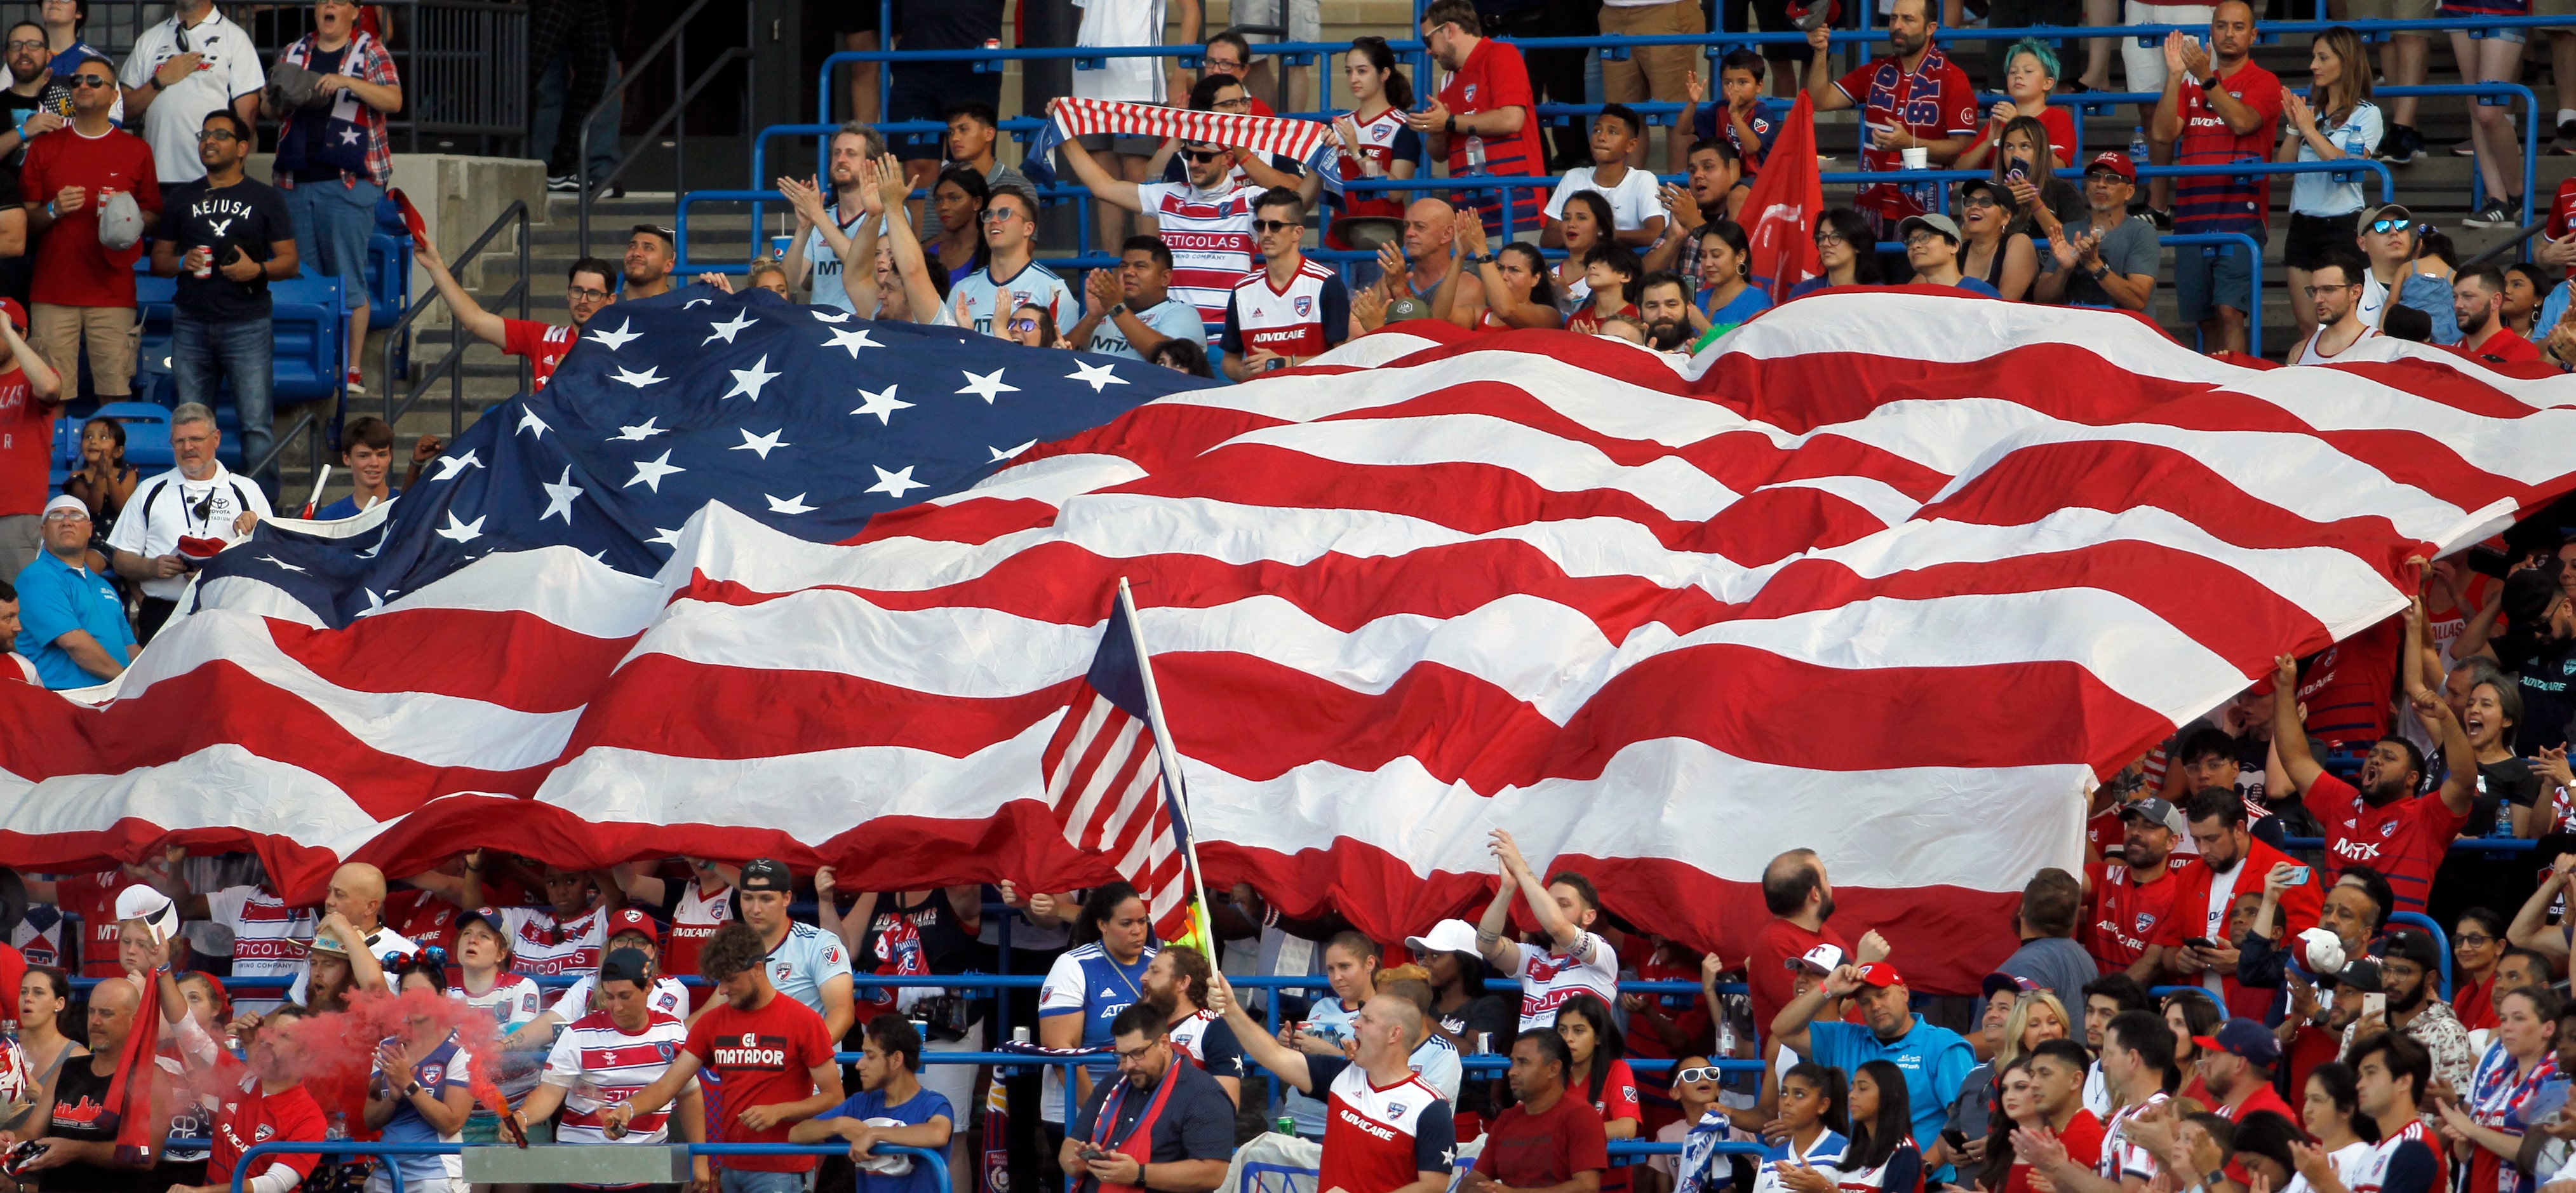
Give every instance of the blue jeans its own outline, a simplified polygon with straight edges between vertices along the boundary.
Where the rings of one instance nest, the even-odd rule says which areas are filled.
[[[220,323],[199,320],[182,311],[174,314],[171,365],[178,401],[215,405],[221,380],[229,379],[239,416],[244,465],[257,462],[270,451],[274,439],[273,369],[274,337],[272,321],[266,318]],[[265,488],[275,488],[274,464],[253,476]]]
[[[718,1167],[720,1193],[804,1193],[811,1174],[807,1172],[749,1171],[727,1167]]]
[[[366,277],[368,242],[374,230],[376,206],[384,197],[384,188],[360,179],[353,187],[330,181],[301,183],[282,191],[294,219],[297,247],[303,264],[322,277],[340,277],[344,286],[344,302],[351,310],[369,305]]]

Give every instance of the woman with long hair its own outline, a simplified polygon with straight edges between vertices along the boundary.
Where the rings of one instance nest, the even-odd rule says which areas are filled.
[[[1341,149],[1336,160],[1339,176],[1346,182],[1413,178],[1421,150],[1420,137],[1405,120],[1415,101],[1410,79],[1398,69],[1396,56],[1383,36],[1355,37],[1345,61],[1345,75],[1354,110],[1336,119],[1331,126]],[[1346,196],[1328,192],[1325,200],[1336,217],[1378,216],[1403,219],[1406,194],[1394,191],[1353,191]],[[1338,250],[1351,249],[1328,216],[1324,240],[1325,247]]]
[[[2044,140],[2061,162],[2072,160],[2078,143],[2072,118],[2066,107],[2048,103],[2059,81],[2059,60],[2047,42],[2026,36],[2005,48],[2005,97],[1991,107],[1987,124],[1953,167],[1962,170],[1984,168],[2000,149],[2002,129],[2016,119],[2031,117],[2046,127]]]
[[[1612,242],[1616,227],[1614,211],[1608,199],[1597,192],[1586,190],[1569,195],[1560,222],[1566,255],[1554,274],[1557,306],[1561,313],[1570,313],[1589,300],[1589,288],[1585,275],[1584,258],[1595,245]]]
[[[1589,993],[1572,996],[1559,1006],[1555,1027],[1574,1059],[1566,1075],[1567,1089],[1599,1111],[1609,1139],[1637,1139],[1643,1122],[1635,1075],[1624,1059],[1625,1038],[1608,1005]],[[1604,1191],[1627,1188],[1629,1169],[1616,1165],[1603,1178]]]
[[[2358,1109],[2357,1075],[2351,1067],[2339,1061],[2327,1061],[2310,1071],[2300,1106],[2301,1125],[2316,1144],[2338,1177],[2351,1173],[2372,1155],[2379,1133],[2376,1121]]]
[[[30,966],[22,979],[18,1005],[20,1029],[16,1043],[23,1056],[34,1084],[49,1084],[52,1074],[66,1058],[87,1055],[89,1050],[66,1029],[73,1020],[68,1011],[72,1004],[72,992],[66,972],[49,966]]]
[[[1982,1162],[1979,1171],[1978,1186],[1993,1193],[2006,1189],[2011,1170],[2019,1164],[2011,1140],[2011,1132],[2018,1127],[2040,1128],[2047,1125],[2038,1110],[2027,1053],[2008,1061],[1999,1061],[1994,1113],[1990,1115]]]
[[[2163,1000],[2162,1015],[2176,1036],[2175,1063],[2185,1076],[2176,1096],[2196,1100],[2204,1106],[2216,1105],[2218,1101],[2209,1094],[2197,1067],[2200,1051],[2193,1038],[2212,1036],[2225,1018],[2215,1001],[2203,990],[2187,989],[2174,992]]]
[[[1957,206],[1963,240],[1956,263],[1962,275],[1986,281],[2005,301],[2020,302],[2038,273],[2038,257],[2030,237],[2017,232],[2026,219],[2011,194],[1988,180],[1974,179],[1961,184]]]
[[[2045,1040],[2071,1038],[2070,1023],[2067,1013],[2054,993],[2046,989],[2023,993],[2016,1002],[2005,1028],[2005,1039],[1997,1061],[2005,1062],[2029,1055]]]
[[[984,236],[982,213],[991,195],[989,182],[983,174],[969,167],[951,166],[939,173],[931,190],[931,207],[938,224],[938,232],[931,238],[937,265],[947,271],[952,285],[988,265],[991,253]]]
[[[383,1040],[378,1049],[364,1113],[365,1126],[388,1143],[458,1143],[473,1106],[468,1071],[471,1060],[442,1018],[417,1008],[407,1015],[403,1034]],[[404,1187],[430,1193],[463,1193],[461,1156],[390,1156],[385,1164],[400,1167]],[[419,992],[444,997],[445,967],[416,955],[396,967],[396,991],[407,998]],[[368,1193],[389,1193],[392,1178],[381,1165],[369,1179]]]
[[[1769,1147],[1757,1172],[1753,1193],[1833,1193],[1835,1186],[1829,1171],[1841,1164],[1849,1148],[1848,1088],[1843,1070],[1807,1061],[1791,1066],[1778,1081],[1776,1143],[1766,1136]],[[1703,1182],[1703,1187],[1712,1187],[1715,1182]]]
[[[2473,1075],[2464,1106],[2456,1100],[2436,1103],[2445,1137],[2468,1150],[2469,1177],[2460,1187],[2466,1193],[2530,1193],[2533,1178],[2505,1165],[2516,1158],[2532,1119],[2523,1110],[2542,1085],[2558,1077],[2555,1043],[2561,1002],[2554,992],[2539,986],[2510,991],[2496,999],[2497,1022],[2492,1038]]]
[[[1851,1119],[1850,1142],[1834,1185],[1847,1193],[1876,1189],[1880,1193],[1920,1193],[1925,1173],[1919,1146],[1911,1136],[1912,1120],[1905,1074],[1891,1061],[1881,1059],[1865,1062],[1851,1078],[1849,1097]]]
[[[1193,376],[1212,377],[1213,373],[1207,361],[1204,348],[1194,341],[1176,335],[1155,346],[1149,354],[1149,363]]]
[[[1744,323],[1771,306],[1768,294],[1751,284],[1749,238],[1745,230],[1733,220],[1720,219],[1707,222],[1694,233],[1701,239],[1699,293],[1688,311],[1694,336],[1715,327],[1731,327]]]
[[[1501,332],[1519,328],[1557,328],[1563,323],[1556,290],[1543,256],[1532,246],[1516,242],[1505,245],[1477,266],[1481,286],[1474,298],[1459,299],[1455,279],[1465,257],[1484,257],[1487,243],[1481,216],[1471,210],[1459,213],[1452,232],[1459,251],[1450,257],[1450,272],[1434,293],[1433,315],[1447,318],[1455,325],[1481,332]],[[1569,216],[1580,207],[1579,194],[1568,203]]]
[[[2018,207],[2022,217],[2013,231],[2034,234],[2040,241],[2054,235],[2063,224],[2086,222],[2091,213],[2082,189],[2055,175],[2070,164],[2051,140],[2051,133],[2041,121],[2020,116],[2003,126],[1997,154],[1991,164],[1990,178]]]
[[[2531,262],[2517,262],[2505,266],[2506,285],[2502,316],[2504,324],[2516,334],[2528,338],[2532,337],[2536,319],[2546,296],[2557,285],[2538,264]]]
[[[1481,955],[1471,949],[1428,949],[1429,941],[1417,937],[1411,942],[1434,990],[1433,1009],[1429,1025],[1432,1032],[1448,1038],[1462,1056],[1507,1049],[1517,1026],[1517,1001],[1484,989],[1489,970]],[[1461,1133],[1472,1138],[1497,1111],[1492,1077],[1480,1077],[1463,1080],[1454,1115],[1462,1123]],[[1472,933],[1465,940],[1453,942],[1473,945]]]
[[[2316,36],[2312,43],[2309,99],[2283,87],[2282,104],[2286,130],[2274,157],[2277,163],[2370,159],[2386,132],[2380,109],[2372,102],[2372,71],[2359,36],[2349,28],[2337,25]],[[2306,294],[2313,272],[2329,248],[2348,248],[2353,244],[2355,219],[2368,201],[2360,177],[2342,181],[2325,172],[2292,176],[2289,226],[2283,249],[2293,318],[2292,341],[2305,340],[2316,326],[2315,302]]]
[[[1013,310],[1003,332],[1003,338],[1024,346],[1044,347],[1062,347],[1051,309],[1041,305],[1027,304]]]
[[[1881,285],[1884,281],[1874,233],[1867,220],[1851,207],[1830,207],[1820,214],[1814,234],[1824,272],[1820,276],[1800,283],[1791,290],[1789,297],[1794,299],[1808,293],[1836,286]]]

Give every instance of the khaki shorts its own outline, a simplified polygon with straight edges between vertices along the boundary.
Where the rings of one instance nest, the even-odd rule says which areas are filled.
[[[2347,15],[2351,20],[2429,20],[2436,16],[2438,0],[2347,0]]]
[[[2532,0],[2532,14],[2538,16],[2576,16],[2576,0]]]
[[[1682,45],[1634,47],[1628,60],[1604,60],[1600,63],[1605,101],[1614,103],[1661,102],[1686,102],[1688,78],[1694,73],[1702,47]],[[1696,0],[1674,0],[1668,3],[1625,6],[1603,5],[1599,10],[1599,28],[1604,35],[1625,36],[1664,35],[1694,35],[1706,32],[1705,14]]]
[[[65,378],[77,378],[83,346],[87,347],[94,392],[101,398],[124,398],[130,396],[139,347],[139,325],[134,307],[80,307],[43,303],[31,303],[29,344]]]

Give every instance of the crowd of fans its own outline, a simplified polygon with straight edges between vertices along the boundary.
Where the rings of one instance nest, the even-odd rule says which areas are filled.
[[[1767,864],[1750,956],[1702,955],[1605,909],[1587,876],[1534,866],[1508,832],[1491,834],[1497,888],[1476,919],[1429,922],[1399,944],[1357,932],[1334,913],[1291,918],[1241,884],[1214,897],[1214,949],[1156,940],[1144,901],[1125,883],[1062,893],[995,886],[854,893],[845,874],[698,858],[583,873],[476,850],[394,883],[364,863],[341,866],[318,907],[286,904],[246,856],[166,856],[104,873],[0,879],[26,893],[0,968],[19,988],[14,1041],[0,1050],[0,1098],[32,1108],[0,1141],[36,1143],[14,1174],[50,1193],[223,1186],[246,1138],[488,1142],[513,1135],[606,1147],[683,1141],[832,1143],[842,1156],[700,1156],[696,1180],[739,1192],[941,1193],[899,1147],[947,1153],[956,1193],[1061,1179],[1090,1190],[1210,1193],[1248,1143],[1346,1193],[1526,1190],[2173,1193],[2555,1191],[2576,1180],[2576,1125],[2562,1112],[2576,1059],[2576,1011],[2559,991],[2576,923],[2564,903],[2576,875],[2565,672],[2576,663],[2575,575],[2543,548],[2488,573],[2420,562],[2426,595],[2407,613],[2247,689],[2097,789],[2081,874],[2050,867],[2028,878],[2007,934],[1953,946],[2002,958],[1974,996],[1917,989],[1888,933],[1839,921],[1825,856],[1793,849]],[[159,1032],[173,1073],[208,1071],[170,1111],[211,1135],[211,1157],[173,1148],[146,1171],[118,1153],[94,1112],[139,1030]],[[342,1015],[410,1025],[341,1073],[311,1054]],[[2552,868],[2460,863],[2488,837],[2534,840]],[[1046,974],[1035,991],[875,983],[999,972]],[[397,1158],[406,1187],[453,1190],[461,1169],[436,1156]],[[317,1171],[314,1157],[274,1156],[251,1183],[281,1193]],[[377,989],[425,992],[397,1021],[366,1018]],[[1027,1066],[940,1061],[997,1048],[1024,1052]],[[1250,975],[1305,977],[1305,989],[1236,986]],[[366,1162],[323,1161],[325,1179],[356,1181]]]

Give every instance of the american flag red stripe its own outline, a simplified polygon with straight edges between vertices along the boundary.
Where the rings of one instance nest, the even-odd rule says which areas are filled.
[[[1693,363],[1561,332],[1468,337],[1407,323],[1253,384],[1180,394],[1023,457],[979,488],[878,519],[849,544],[805,544],[714,505],[697,515],[660,577],[624,576],[566,548],[489,555],[334,632],[272,588],[236,578],[158,640],[101,709],[0,685],[0,861],[65,871],[178,843],[258,849],[285,883],[311,894],[343,857],[417,873],[470,841],[584,865],[710,849],[856,868],[905,888],[1001,879],[1058,891],[1123,876],[1108,848],[1147,841],[1135,742],[1067,737],[1118,577],[1130,577],[1190,785],[1191,825],[1209,884],[1249,881],[1289,915],[1334,909],[1388,941],[1482,904],[1493,883],[1485,832],[1508,827],[1536,863],[1590,873],[1613,911],[1691,945],[1741,957],[1761,922],[1760,866],[1792,846],[1825,855],[1847,923],[1884,928],[1926,990],[1972,990],[2012,940],[2000,927],[2036,867],[2079,865],[2085,791],[2290,652],[2314,651],[2400,610],[2415,581],[2405,559],[2464,548],[2575,485],[2576,387],[2377,340],[2353,364],[2262,371],[2201,357],[2121,314],[2012,306],[1936,291],[1888,290],[1809,296],[1766,313]],[[1084,760],[1128,799],[1075,812],[1047,792]]]

